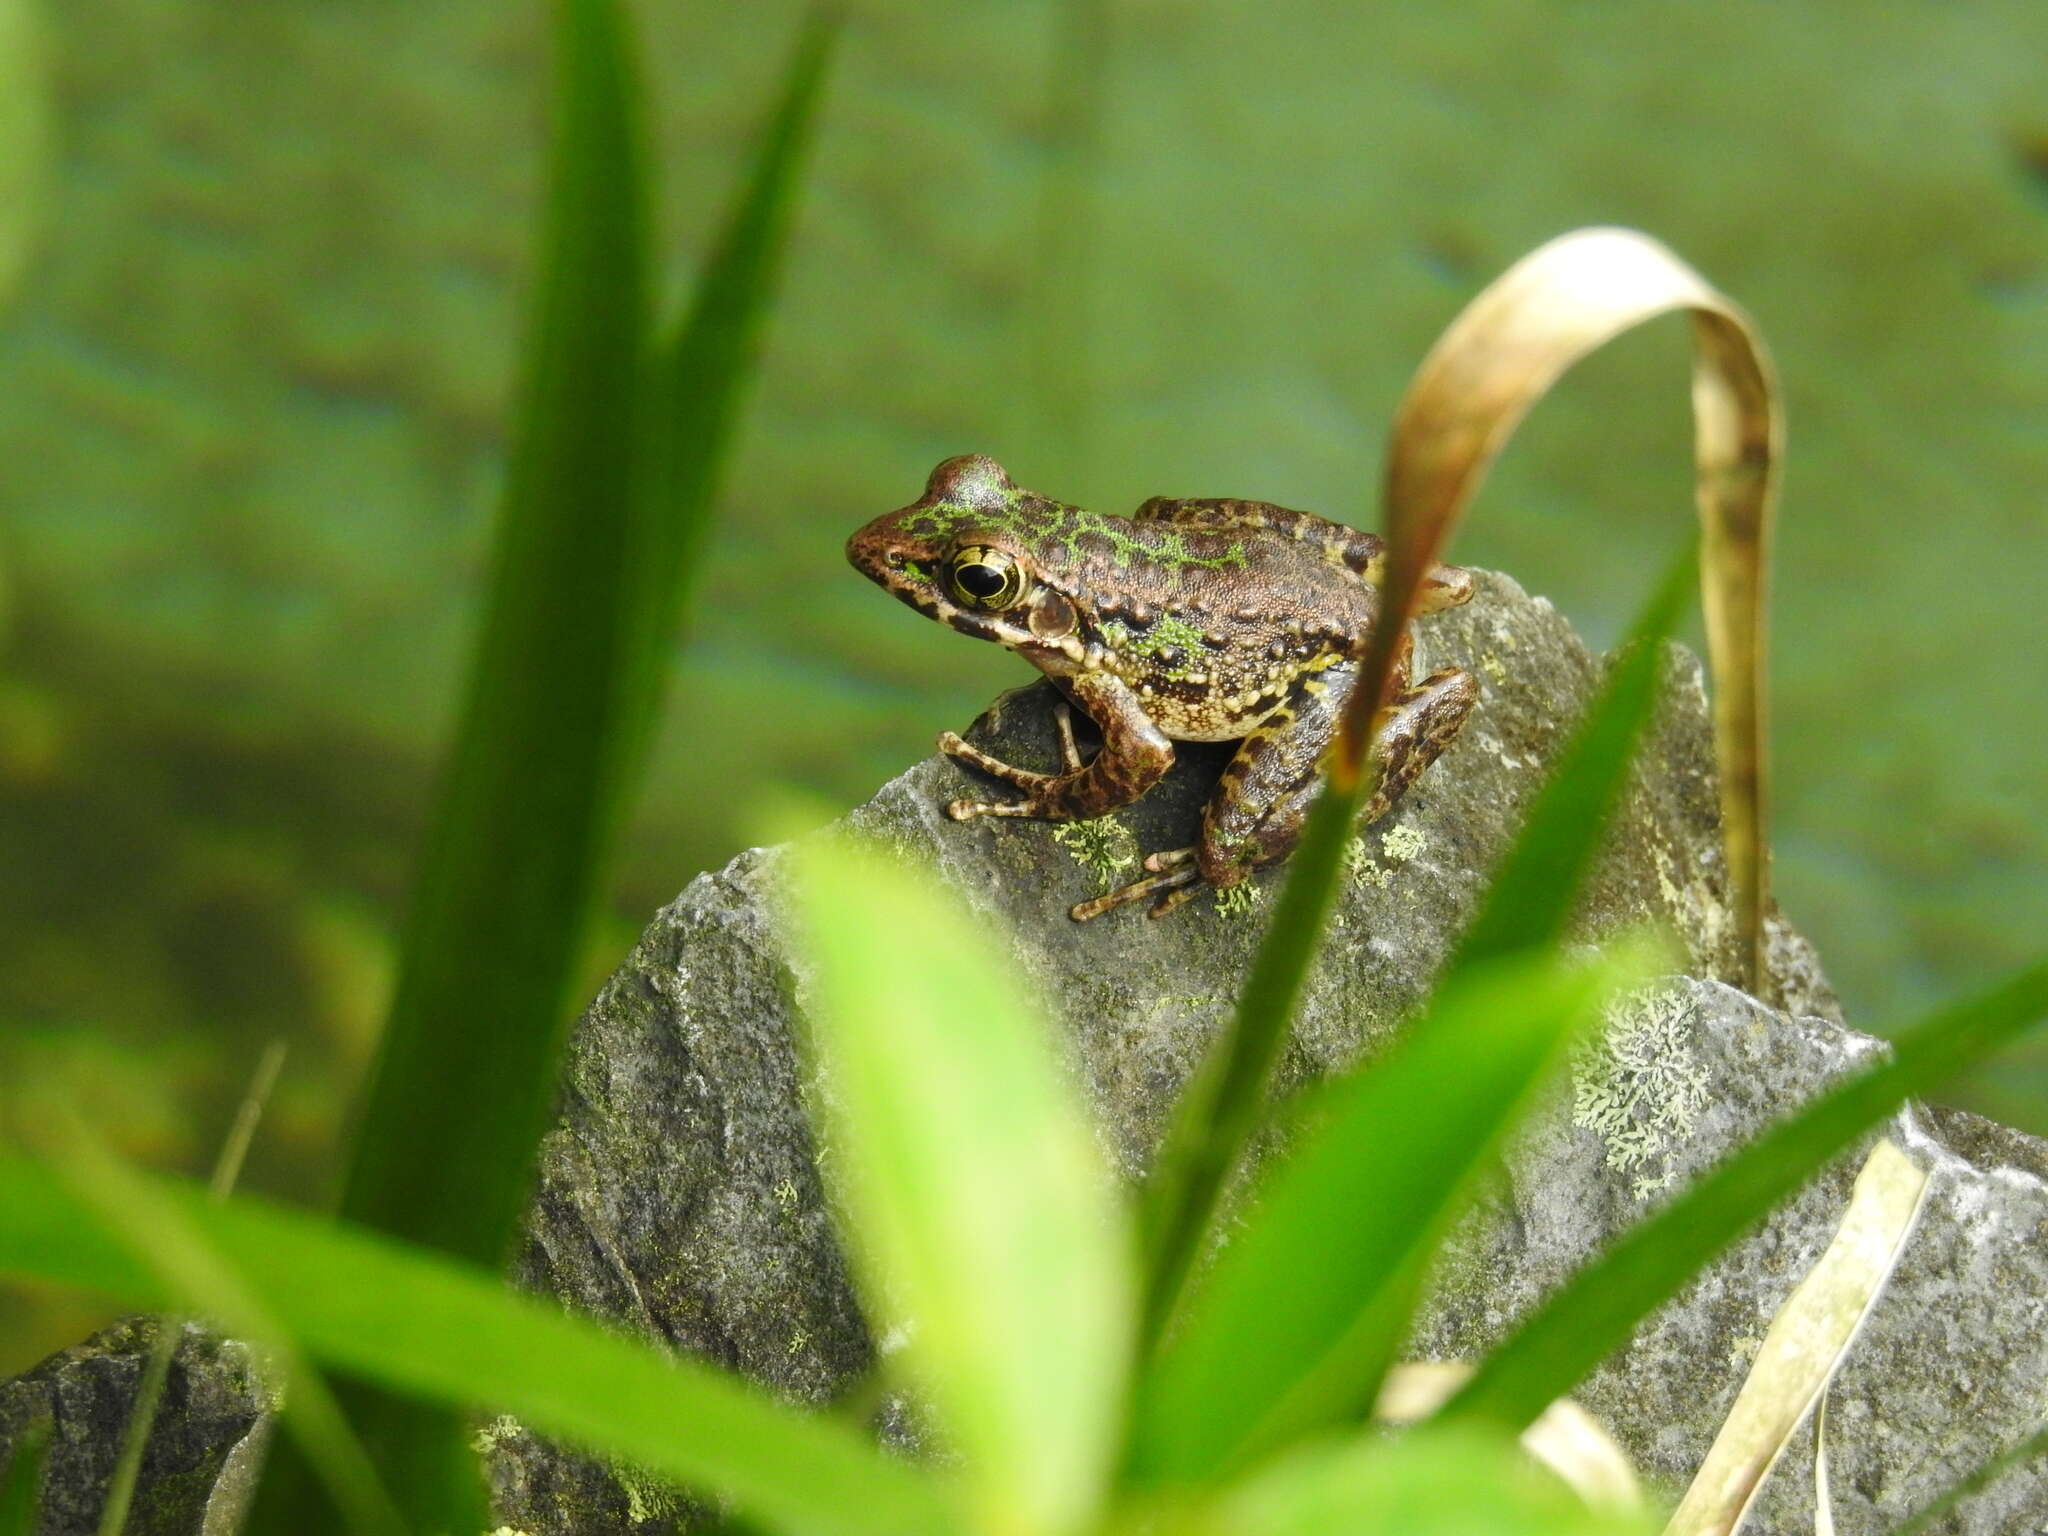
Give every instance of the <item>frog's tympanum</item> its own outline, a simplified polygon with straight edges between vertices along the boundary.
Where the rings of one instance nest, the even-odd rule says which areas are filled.
[[[1381,539],[1311,514],[1254,501],[1150,499],[1129,519],[1098,514],[1018,488],[994,459],[973,454],[940,463],[918,501],[868,523],[847,544],[853,566],[907,604],[959,631],[1007,646],[1045,673],[1100,729],[1102,748],[1084,764],[1065,708],[1058,713],[1065,771],[1034,773],[995,759],[947,731],[940,750],[1022,792],[1020,801],[954,801],[947,810],[956,821],[992,815],[1062,820],[1097,817],[1138,800],[1173,764],[1175,741],[1240,741],[1205,811],[1197,845],[1150,855],[1145,879],[1071,909],[1078,920],[1148,896],[1156,918],[1208,886],[1230,888],[1293,850],[1374,622],[1384,555]],[[1364,819],[1376,820],[1457,734],[1478,696],[1472,675],[1450,668],[1410,687],[1410,640],[1404,639],[1381,736],[1384,774]],[[1423,613],[1467,602],[1473,589],[1469,572],[1437,565],[1425,583]]]

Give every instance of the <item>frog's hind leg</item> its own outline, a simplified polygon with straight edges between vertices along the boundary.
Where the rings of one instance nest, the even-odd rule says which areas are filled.
[[[1419,685],[1399,693],[1393,706],[1382,714],[1378,749],[1382,767],[1379,784],[1363,815],[1362,825],[1369,826],[1383,817],[1408,786],[1442,753],[1464,724],[1478,698],[1478,684],[1471,673],[1453,667],[1434,673]]]

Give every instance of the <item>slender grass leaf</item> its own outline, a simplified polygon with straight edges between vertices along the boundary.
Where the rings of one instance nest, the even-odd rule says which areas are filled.
[[[948,1508],[930,1480],[887,1458],[845,1425],[799,1413],[711,1367],[675,1359],[510,1290],[490,1272],[370,1232],[243,1197],[218,1206],[177,1180],[141,1179],[155,1202],[176,1213],[311,1358],[391,1389],[447,1405],[476,1403],[513,1414],[540,1433],[557,1435],[727,1498],[775,1529],[814,1536],[912,1536],[948,1530]],[[177,1299],[171,1287],[107,1230],[100,1214],[38,1162],[0,1151],[0,1272],[93,1290],[129,1304],[155,1308]]]
[[[1330,786],[1318,801],[1231,1023],[1177,1106],[1144,1211],[1150,1263],[1144,1334],[1149,1346],[1165,1331],[1229,1179],[1264,1119],[1265,1097],[1296,1001],[1328,916],[1360,792]],[[1445,977],[1522,947],[1552,941],[1562,933],[1625,777],[1636,741],[1654,708],[1663,642],[1676,626],[1694,566],[1690,554],[1675,562],[1636,622],[1598,695],[1544,786]]]
[[[34,1536],[44,1470],[53,1425],[47,1417],[31,1421],[17,1436],[9,1458],[0,1474],[0,1536]]]
[[[960,1451],[980,1529],[1002,1533],[1075,1532],[1097,1516],[1116,1447],[1134,1295],[1128,1232],[1086,1114],[1060,1063],[1049,1030],[1018,990],[1011,956],[949,897],[871,849],[825,836],[796,854],[796,896],[808,958],[817,1054],[831,1150],[844,1155],[851,1248],[870,1276],[869,1292],[901,1306],[910,1365]]]
[[[1211,1522],[1192,1522],[1190,1530],[1226,1536],[1473,1536],[1477,1533],[1512,1533],[1516,1536],[1647,1536],[1655,1527],[1645,1516],[1591,1510],[1552,1475],[1534,1465],[1509,1436],[1476,1433],[1468,1426],[1447,1431],[1425,1426],[1390,1443],[1376,1438],[1298,1451],[1268,1468],[1218,1500]]]
[[[639,93],[624,27],[612,0],[557,0],[553,145],[540,277],[482,628],[461,723],[426,843],[403,946],[398,984],[342,1201],[347,1217],[484,1264],[500,1260],[523,1205],[530,1161],[553,1086],[554,1063],[608,823],[615,809],[619,679],[628,659],[630,576],[636,407],[647,322]]]
[[[1519,1440],[1528,1453],[1563,1480],[1590,1508],[1621,1514],[1640,1514],[1648,1508],[1634,1465],[1612,1436],[1588,1413],[1571,1399],[1562,1399],[1550,1405],[1522,1434]],[[1389,1371],[1374,1410],[1375,1420],[1397,1424],[1417,1422],[1434,1413],[1471,1374],[1470,1364],[1456,1361],[1423,1361],[1398,1364]]]
[[[138,1384],[98,1524],[98,1536],[119,1536],[125,1527],[144,1457],[183,1330],[180,1319],[162,1318]],[[217,1158],[208,1189],[216,1200],[225,1200],[234,1188],[266,1103],[280,1073],[286,1052],[285,1041],[273,1041],[263,1052]]]
[[[363,1536],[401,1536],[406,1524],[324,1380],[307,1364],[285,1324],[188,1217],[149,1182],[123,1164],[79,1118],[59,1117],[50,1138],[56,1153],[56,1169],[71,1192],[105,1231],[127,1246],[183,1306],[218,1317],[228,1329],[262,1347],[272,1367],[282,1378],[285,1426],[343,1514],[349,1530]],[[162,1326],[174,1343],[179,1324],[167,1318]]]
[[[554,0],[557,82],[540,274],[484,619],[461,724],[421,861],[395,998],[349,1170],[342,1211],[352,1218],[484,1264],[500,1259],[524,1204],[595,895],[655,717],[686,587],[786,232],[786,206],[825,58],[826,28],[814,25],[792,68],[783,106],[687,320],[673,340],[651,348],[639,88],[630,35],[615,0]],[[481,1517],[477,1480],[459,1423],[404,1405],[364,1400],[366,1431],[420,1524],[463,1528]],[[292,1500],[265,1490],[272,1512]]]
[[[652,353],[644,419],[643,507],[648,553],[636,563],[645,594],[637,606],[649,624],[644,643],[638,646],[636,761],[652,733],[679,624],[693,587],[739,411],[754,373],[784,262],[795,203],[838,30],[837,18],[823,9],[812,12],[786,69],[779,103],[759,136],[750,170],[697,283],[691,303],[673,331]]]
[[[1899,1527],[1893,1536],[1924,1536],[1971,1499],[1997,1482],[2006,1472],[2048,1456],[2048,1426],[1971,1472]]]
[[[1682,615],[1698,565],[1690,549],[1667,572],[1633,626],[1589,711],[1550,771],[1513,846],[1493,877],[1477,918],[1460,941],[1446,975],[1520,949],[1554,943],[1562,937],[1575,910],[1580,886],[1600,846],[1601,835],[1624,787],[1635,747],[1655,708],[1665,643]]]
[[[1572,1388],[1598,1361],[1626,1342],[1642,1320],[1725,1247],[1909,1098],[1924,1093],[1973,1064],[2048,1014],[2048,961],[2021,972],[1979,997],[1947,1007],[1891,1037],[1890,1060],[1831,1088],[1724,1161],[1654,1215],[1632,1228],[1539,1306],[1502,1347],[1482,1362],[1473,1380],[1445,1410],[1447,1416],[1480,1418],[1518,1427]]]
[[[1298,1437],[1366,1416],[1398,1348],[1423,1271],[1534,1089],[1605,997],[1644,975],[1643,953],[1626,950],[1593,966],[1544,955],[1510,957],[1447,985],[1388,1051],[1331,1092],[1297,1149],[1277,1168],[1188,1300],[1184,1322],[1140,1385],[1128,1466],[1140,1485],[1208,1482]]]
[[[1665,1536],[1729,1536],[1740,1528],[1787,1445],[1819,1400],[1896,1265],[1925,1197],[1929,1175],[1889,1141],[1881,1140],[1866,1160],[1841,1225],[1830,1245],[1775,1316],[1735,1402],[1665,1532]]]
[[[1429,568],[1440,556],[1484,474],[1525,414],[1574,363],[1640,323],[1675,310],[1691,312],[1694,334],[1695,483],[1703,536],[1703,577],[1728,868],[1752,976],[1761,976],[1762,916],[1768,899],[1764,791],[1764,570],[1781,429],[1774,380],[1760,337],[1749,318],[1662,245],[1631,229],[1591,228],[1570,232],[1523,258],[1467,305],[1421,363],[1396,414],[1387,461],[1384,502],[1388,555],[1380,615],[1330,768],[1334,785],[1346,789],[1365,779],[1371,723],[1387,698],[1395,655]]]

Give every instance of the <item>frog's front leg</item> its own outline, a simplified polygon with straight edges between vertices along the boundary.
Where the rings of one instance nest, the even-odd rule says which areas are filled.
[[[1068,718],[1059,720],[1065,772],[1044,775],[1015,767],[965,743],[956,733],[946,732],[937,741],[942,751],[1023,791],[1022,802],[997,803],[957,800],[947,806],[948,815],[957,821],[989,816],[1066,820],[1097,817],[1134,802],[1164,775],[1175,759],[1172,744],[1144,712],[1135,693],[1119,679],[1104,673],[1083,673],[1062,680],[1070,697],[1092,718],[1104,738],[1093,761],[1081,765]]]

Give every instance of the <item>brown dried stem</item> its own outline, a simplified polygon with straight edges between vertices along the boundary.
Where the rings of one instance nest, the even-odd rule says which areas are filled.
[[[1765,834],[1764,571],[1781,429],[1773,371],[1750,318],[1662,245],[1633,230],[1594,227],[1564,235],[1525,257],[1468,304],[1422,362],[1396,415],[1384,489],[1385,530],[1390,549],[1381,619],[1330,770],[1338,792],[1357,793],[1379,709],[1387,704],[1395,644],[1413,615],[1422,577],[1442,551],[1473,493],[1520,420],[1571,365],[1627,330],[1667,312],[1690,311],[1693,321],[1696,494],[1703,534],[1702,584],[1712,673],[1726,859],[1752,990],[1762,977],[1762,919],[1768,897],[1768,855]]]

